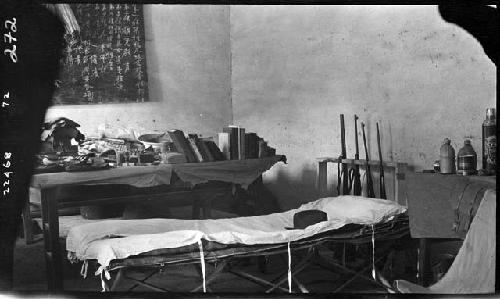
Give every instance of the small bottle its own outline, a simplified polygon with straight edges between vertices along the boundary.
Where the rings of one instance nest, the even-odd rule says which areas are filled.
[[[471,141],[467,139],[464,142],[464,146],[458,151],[457,158],[457,173],[464,175],[472,175],[477,173],[477,155],[472,146]]]
[[[450,139],[446,138],[445,137],[443,144],[440,149],[440,172],[443,174],[450,174],[455,173],[455,151],[453,147],[452,148]]]
[[[486,170],[487,173],[494,173],[496,169],[496,121],[495,108],[488,108],[486,111],[486,118],[482,125],[482,169]]]

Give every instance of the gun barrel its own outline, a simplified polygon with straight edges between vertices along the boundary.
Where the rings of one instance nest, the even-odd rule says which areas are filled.
[[[344,115],[342,114],[340,114],[341,133],[341,154],[344,159],[346,158],[346,149],[345,130]]]
[[[345,130],[344,115],[340,113],[341,131],[341,155],[343,159],[347,158],[346,149]],[[343,194],[348,194],[349,192],[349,180],[348,167],[346,164],[342,164],[342,183],[343,189],[342,187]]]
[[[359,159],[359,152],[358,135],[357,124],[358,116],[356,115],[354,115],[355,125],[355,159]]]
[[[365,125],[362,121],[361,123],[362,129],[363,140],[365,152],[365,158],[367,162],[369,161],[369,157],[367,149],[366,140],[365,129]],[[368,166],[368,163],[367,164]]]
[[[363,136],[363,140],[366,158],[366,169],[367,189],[367,197],[372,198],[376,197],[375,196],[373,184],[373,178],[372,180],[371,170],[370,166],[368,162],[369,161],[369,157],[366,144],[366,138],[364,126],[365,128],[365,126],[363,122],[361,122]]]
[[[353,181],[352,183],[353,195],[361,195],[362,190],[360,176],[359,167],[360,169],[359,165],[355,164],[353,171]],[[355,153],[355,159],[358,160],[359,158],[359,152],[358,135],[357,124],[358,116],[354,114],[355,130],[355,148],[356,152]]]
[[[381,147],[380,136],[379,125],[377,121],[376,125],[377,131],[377,141],[379,156],[380,164],[383,170],[382,163],[382,158]]]
[[[384,170],[382,156],[381,148],[380,135],[379,126],[378,121],[376,125],[377,129],[377,142],[379,155],[380,171],[380,198],[385,199],[387,199],[387,197],[385,189],[385,185]]]

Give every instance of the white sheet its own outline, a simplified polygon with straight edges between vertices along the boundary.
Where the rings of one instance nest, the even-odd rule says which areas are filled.
[[[298,208],[281,213],[259,216],[212,220],[144,219],[146,220],[110,220],[78,226],[70,229],[66,242],[66,247],[72,256],[80,260],[97,259],[98,263],[105,267],[114,259],[120,259],[161,248],[176,248],[197,243],[201,239],[218,242],[224,244],[273,244],[291,242],[312,236],[319,233],[338,228],[350,223],[364,224],[368,225],[384,222],[396,215],[404,212],[406,208],[392,201],[354,196],[341,196],[324,198],[305,204]],[[293,216],[296,212],[311,209],[318,209],[328,213],[328,220],[308,227],[303,230],[286,230],[285,227],[293,227]]]
[[[463,244],[458,253],[453,263],[443,278],[435,284],[429,287],[432,292],[444,294],[449,293],[455,294],[459,293],[463,294],[480,293],[493,293],[495,289],[496,244],[496,190],[487,190],[470,227]]]
[[[486,191],[464,241],[453,263],[447,272],[440,281],[429,287],[425,288],[403,280],[397,280],[394,284],[399,291],[403,293],[423,293],[446,294],[487,294],[495,292],[496,240],[496,191],[492,189]]]

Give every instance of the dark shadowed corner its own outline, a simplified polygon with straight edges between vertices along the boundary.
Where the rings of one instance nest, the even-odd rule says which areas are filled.
[[[10,192],[0,201],[0,237],[2,241],[0,245],[0,290],[10,290],[12,286],[13,256],[13,247],[20,222],[21,208],[28,194],[28,188],[33,169],[34,157],[39,148],[40,132],[40,127],[43,123],[46,111],[50,103],[54,89],[54,82],[58,74],[58,66],[62,48],[64,27],[60,21],[40,4],[28,0],[16,1],[7,0],[0,3],[0,13],[2,22],[16,19],[16,28],[11,28],[13,35],[18,37],[16,42],[17,54],[17,60],[2,54],[0,67],[2,75],[1,83],[1,91],[5,98],[5,94],[9,93],[10,105],[2,109],[1,122],[1,151],[11,153],[11,167],[13,175],[10,185]]]

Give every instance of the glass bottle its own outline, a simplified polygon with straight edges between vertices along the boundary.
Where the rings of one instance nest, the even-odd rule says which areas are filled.
[[[471,141],[467,139],[464,142],[464,146],[458,151],[457,158],[457,173],[464,175],[471,175],[477,173],[477,155],[472,146]]]
[[[443,174],[450,174],[455,173],[455,151],[453,147],[452,148],[450,139],[446,138],[445,138],[443,143],[440,149],[440,172]]]

